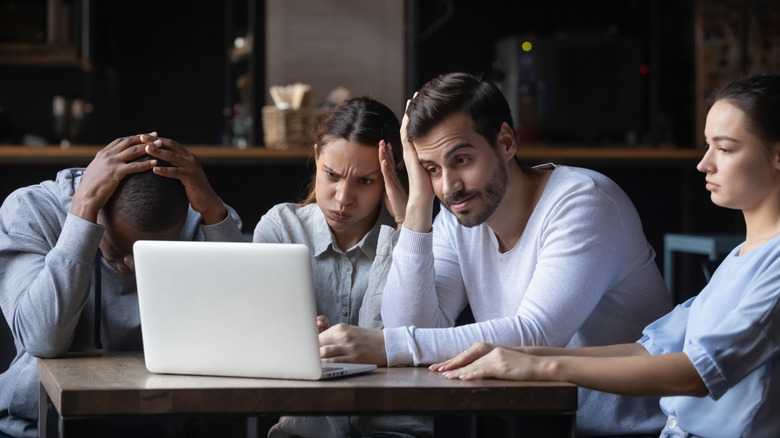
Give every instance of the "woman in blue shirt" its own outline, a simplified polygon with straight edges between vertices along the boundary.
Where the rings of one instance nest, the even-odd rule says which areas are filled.
[[[510,379],[567,381],[591,389],[629,395],[662,396],[661,408],[670,417],[660,437],[780,437],[780,315],[780,122],[780,75],[766,75],[736,81],[715,93],[706,121],[705,134],[708,148],[697,169],[706,174],[706,187],[716,205],[742,211],[746,226],[746,240],[729,254],[699,295],[678,306],[670,313],[647,326],[638,343],[578,349],[538,348],[509,348],[479,343],[451,360],[430,367],[450,378],[469,379],[491,377]]]

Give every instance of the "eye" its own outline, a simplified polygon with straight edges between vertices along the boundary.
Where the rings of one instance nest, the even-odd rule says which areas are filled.
[[[718,147],[718,151],[719,151],[723,153],[730,153],[731,151],[732,150],[724,147]]]
[[[457,165],[461,165],[461,166],[469,164],[470,160],[471,162],[471,157],[467,156],[459,156],[455,158],[455,162]]]
[[[338,178],[338,176],[335,172],[331,171],[325,171],[326,176],[330,179],[334,180]]]
[[[365,185],[370,185],[375,181],[369,178],[360,178],[359,181],[360,184]]]
[[[438,174],[440,170],[438,167],[432,166],[427,168],[426,169],[429,175],[434,176]]]

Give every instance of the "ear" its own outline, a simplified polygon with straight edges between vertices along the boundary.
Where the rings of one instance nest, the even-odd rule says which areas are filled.
[[[515,158],[517,147],[517,143],[514,130],[505,122],[503,122],[497,137],[497,153],[507,161]]]

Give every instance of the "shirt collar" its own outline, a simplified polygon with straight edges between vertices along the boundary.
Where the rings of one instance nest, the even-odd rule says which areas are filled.
[[[319,207],[315,205],[313,209],[312,220],[311,224],[314,230],[314,256],[317,257],[329,250],[336,252],[342,252],[336,244],[335,237],[327,224],[325,217]],[[394,219],[383,204],[380,208],[380,211],[376,223],[354,248],[361,251],[373,261],[376,256],[379,235],[383,225],[395,225]]]

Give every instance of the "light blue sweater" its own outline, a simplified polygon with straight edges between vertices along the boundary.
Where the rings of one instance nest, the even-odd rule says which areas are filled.
[[[58,357],[70,352],[94,350],[94,272],[96,253],[103,234],[103,227],[69,214],[70,202],[85,169],[65,169],[58,173],[55,181],[47,181],[17,190],[7,197],[0,209],[0,306],[14,336],[17,353],[9,369],[0,375],[0,431],[15,437],[37,437],[38,403],[38,387],[36,357]],[[103,349],[109,351],[142,349],[140,325],[134,274],[120,274],[101,259],[102,306],[101,337]],[[241,222],[235,211],[226,206],[230,214],[222,223],[208,226],[200,224],[200,215],[190,208],[180,240],[211,240],[244,241],[240,231]]]

